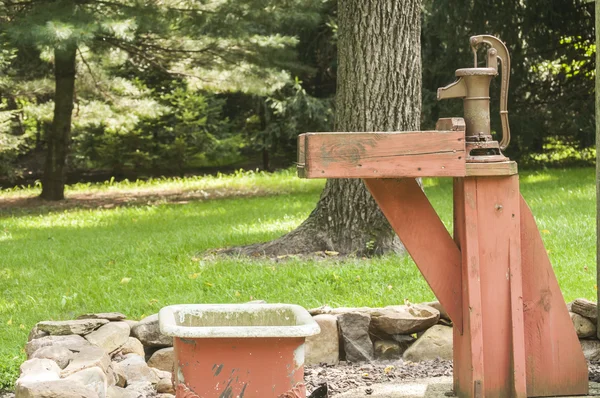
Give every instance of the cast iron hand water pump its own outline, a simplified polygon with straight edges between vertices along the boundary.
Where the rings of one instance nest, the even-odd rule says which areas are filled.
[[[461,398],[494,398],[581,395],[588,393],[587,365],[558,284],[531,211],[519,192],[517,165],[502,154],[510,140],[507,105],[510,64],[508,51],[500,39],[487,35],[471,37],[470,43],[475,55],[475,67],[456,70],[457,81],[438,90],[438,98],[464,98],[464,118],[439,119],[435,131],[398,132],[310,133],[300,135],[298,143],[298,171],[302,178],[362,178],[369,190],[453,322],[454,344],[454,391]],[[454,181],[454,232],[450,235],[413,177],[452,177]],[[500,112],[502,124],[501,142],[493,140],[490,127],[489,96],[490,81],[498,74],[498,60],[501,66]],[[477,50],[487,44],[487,67],[477,67]]]
[[[466,125],[465,137],[466,141],[467,161],[476,162],[493,162],[509,160],[502,155],[501,150],[505,150],[510,141],[510,130],[508,120],[507,102],[510,70],[510,60],[506,46],[495,37],[487,35],[472,36],[470,40],[474,55],[474,68],[464,68],[456,70],[457,81],[443,88],[439,88],[437,94],[438,100],[450,98],[464,98],[464,114]],[[500,61],[502,69],[501,74],[502,81],[501,86],[501,94],[500,111],[502,127],[502,139],[500,144],[492,139],[490,128],[490,116],[489,105],[490,101],[489,90],[491,81],[498,73],[498,61]],[[488,44],[486,67],[477,67],[477,49],[482,44]]]

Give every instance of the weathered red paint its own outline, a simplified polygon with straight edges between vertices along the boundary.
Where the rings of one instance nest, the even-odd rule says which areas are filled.
[[[466,164],[466,172],[459,168],[440,171],[440,153],[445,153],[449,143],[431,145],[432,165],[420,170],[432,177],[454,175],[454,241],[449,235],[421,189],[411,177],[417,175],[401,154],[385,165],[388,150],[405,146],[427,153],[426,148],[410,141],[420,139],[419,134],[393,134],[384,136],[380,133],[336,134],[320,137],[302,136],[300,140],[300,174],[307,177],[340,176],[363,178],[371,193],[454,323],[454,390],[459,398],[515,398],[584,395],[588,393],[587,365],[558,284],[531,211],[520,195],[516,162]],[[438,128],[461,132],[459,119],[441,120]],[[383,171],[388,178],[373,178],[361,168],[365,164]],[[342,151],[336,155],[335,146],[348,141],[344,148],[359,145],[358,151]],[[430,145],[431,134],[420,143]],[[312,162],[318,169],[302,168]],[[371,140],[378,145],[365,145]]]
[[[400,175],[407,177],[420,177],[433,175],[444,176],[466,175],[465,154],[465,131],[449,131],[354,133],[350,134],[344,133],[311,133],[303,134],[299,137],[298,168],[305,178],[388,178]]]
[[[463,292],[464,334],[455,333],[455,385],[458,391],[469,392],[480,380],[482,396],[488,398],[525,397],[523,326],[522,311],[513,311],[513,302],[517,303],[520,295],[520,257],[513,254],[519,252],[519,193],[517,176],[505,177],[480,177],[457,179],[455,186],[459,200],[454,204],[461,209],[456,212],[459,234],[457,238],[463,254],[463,283],[467,286]],[[516,273],[515,279],[511,281],[511,273]]]
[[[364,179],[366,185],[391,225],[398,235],[442,305],[459,330],[463,327],[463,314],[461,306],[461,278],[460,274],[461,262],[460,252],[421,188],[414,179]],[[425,244],[428,250],[423,250]]]
[[[588,393],[588,367],[554,273],[534,218],[525,200],[521,197],[521,244],[526,356],[527,366],[527,396],[540,396],[583,395]]]
[[[299,387],[303,384],[304,370],[303,363],[296,363],[296,358],[302,357],[295,354],[296,350],[303,350],[304,338],[202,338],[194,339],[174,338],[175,364],[175,385],[183,384],[192,392],[203,398],[276,398],[292,390],[301,394],[300,398],[305,398],[305,391]],[[178,388],[176,398],[186,397],[183,388]]]

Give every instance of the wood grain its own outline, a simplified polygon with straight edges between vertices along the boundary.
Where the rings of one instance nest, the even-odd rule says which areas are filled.
[[[565,396],[584,395],[588,393],[588,371],[587,364],[560,289],[534,218],[525,200],[521,196],[520,201],[521,227],[521,242],[524,310],[525,343],[527,362],[527,395],[536,397],[543,396]]]
[[[480,163],[466,163],[466,176],[503,176],[514,175],[518,174],[518,170],[517,163],[513,161],[506,162]]]
[[[300,136],[299,145],[305,144],[299,151],[304,158],[298,162],[305,178],[384,178],[442,176],[466,176],[464,135],[463,131],[425,131],[423,132],[384,132],[362,133],[308,133]]]
[[[477,222],[477,188],[474,179],[457,178],[454,182],[455,230],[455,238],[461,250],[462,308],[463,314],[463,333],[453,330],[454,354],[454,388],[458,397],[473,397],[477,396],[475,388],[485,391],[486,381],[484,377],[484,351],[481,288],[479,258],[479,244],[478,240],[479,226]]]

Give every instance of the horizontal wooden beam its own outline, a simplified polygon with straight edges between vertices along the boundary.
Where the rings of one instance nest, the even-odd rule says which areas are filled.
[[[307,133],[298,137],[298,166],[299,176],[305,178],[386,178],[409,177],[453,177],[466,175],[465,154],[465,131],[446,131],[342,133]]]

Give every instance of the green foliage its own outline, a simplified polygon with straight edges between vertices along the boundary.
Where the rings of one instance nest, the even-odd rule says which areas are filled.
[[[11,357],[0,355],[0,392],[4,391],[11,391],[14,387],[14,383],[18,377],[20,372],[19,368],[21,363],[25,360],[24,356]]]
[[[168,172],[216,160],[235,159],[240,148],[245,145],[243,135],[231,133],[227,117],[220,114],[224,99],[210,94],[237,91],[251,95],[268,96],[291,83],[290,75],[307,70],[298,60],[294,48],[298,42],[296,31],[309,28],[320,21],[324,0],[229,0],[140,2],[135,0],[103,1],[56,0],[44,2],[14,2],[0,1],[0,33],[17,52],[19,59],[7,64],[14,76],[4,88],[0,79],[0,95],[11,99],[9,110],[17,110],[21,126],[29,140],[27,150],[43,150],[47,130],[52,126],[53,104],[52,66],[56,51],[75,45],[77,49],[77,68],[73,128],[74,152],[69,161],[71,168],[107,167],[116,171],[128,168],[154,168]],[[29,70],[29,64],[47,65]]]
[[[490,34],[500,37],[508,46],[512,64],[508,109],[513,138],[507,154],[513,158],[526,157],[528,153],[542,153],[545,145],[557,139],[571,144],[578,149],[590,147],[594,141],[594,53],[593,4],[581,0],[566,2],[547,0],[494,2],[490,0],[450,2],[442,0],[426,0],[424,4],[422,39],[423,49],[423,94],[424,100],[422,128],[431,128],[439,117],[462,115],[461,101],[436,101],[436,89],[453,81],[455,69],[469,67],[473,59],[468,40],[471,35]],[[492,93],[492,129],[500,132],[498,83],[494,82]]]
[[[256,114],[246,120],[245,130],[251,149],[258,151],[266,151],[273,155],[279,155],[294,160],[297,143],[297,136],[304,132],[329,131],[333,125],[332,101],[328,98],[317,98],[310,95],[302,86],[302,82],[296,78],[293,84],[288,85],[282,89],[265,98],[260,98],[256,100],[260,109]]]

